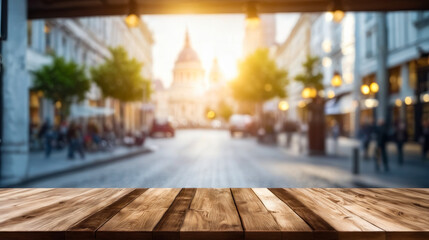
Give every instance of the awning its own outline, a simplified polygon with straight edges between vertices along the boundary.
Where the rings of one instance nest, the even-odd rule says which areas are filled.
[[[325,114],[328,115],[335,115],[349,113],[353,111],[353,99],[351,94],[347,94],[347,95],[340,96],[342,97],[332,99],[327,101],[325,105]]]
[[[85,118],[101,116],[109,116],[114,114],[114,110],[110,108],[101,107],[97,107],[82,105],[72,105],[70,111],[71,109],[71,118]]]

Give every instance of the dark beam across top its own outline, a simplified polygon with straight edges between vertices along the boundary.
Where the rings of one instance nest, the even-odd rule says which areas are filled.
[[[346,11],[390,11],[413,10],[429,10],[429,0],[135,0],[138,7],[137,11],[141,14],[209,14],[232,13],[244,13],[248,3],[253,2],[257,4],[258,12],[263,13],[300,12],[322,12],[331,10],[336,7]],[[28,19],[51,18],[66,18],[92,16],[125,15],[129,13],[129,0],[28,0]]]

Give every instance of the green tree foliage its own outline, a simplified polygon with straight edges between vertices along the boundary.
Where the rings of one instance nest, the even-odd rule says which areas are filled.
[[[302,73],[295,76],[295,80],[298,82],[303,83],[301,84],[305,87],[313,87],[318,90],[322,90],[324,88],[322,80],[323,80],[323,74],[317,71],[316,66],[317,66],[319,62],[319,58],[316,56],[312,57],[314,56],[307,55],[306,61],[302,63],[303,71]]]
[[[34,78],[34,89],[43,92],[45,97],[54,101],[55,102],[59,101],[62,104],[63,114],[69,113],[68,112],[70,104],[74,101],[82,101],[85,97],[85,93],[90,89],[90,81],[86,76],[84,68],[71,61],[69,63],[62,57],[53,56],[53,60],[52,64],[44,66],[38,70],[33,72]]]
[[[238,67],[239,73],[238,77],[231,82],[230,85],[232,92],[234,98],[240,101],[259,103],[269,100],[275,97],[285,98],[286,96],[285,88],[289,82],[287,72],[278,68],[274,60],[270,59],[268,49],[259,49],[250,55],[243,61],[239,63]]]
[[[123,47],[118,47],[116,48],[110,48],[111,58],[106,59],[105,63],[91,69],[91,75],[93,80],[101,90],[104,97],[111,97],[124,102],[137,101],[141,101],[144,97],[149,100],[151,91],[151,82],[148,80],[142,77],[141,72],[143,65],[134,58],[130,59],[126,51]]]
[[[233,110],[231,106],[227,104],[224,100],[220,100],[222,101],[219,101],[217,109],[218,115],[226,121],[229,121],[229,119],[232,115],[233,114]]]

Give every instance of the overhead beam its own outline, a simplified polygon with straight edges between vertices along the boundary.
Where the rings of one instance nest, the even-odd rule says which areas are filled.
[[[321,12],[331,10],[335,4],[340,6],[344,11],[390,11],[413,10],[429,10],[429,1],[423,0],[266,0],[252,1],[257,3],[259,13],[306,12]],[[64,18],[93,16],[126,15],[129,11],[129,7],[126,0],[121,3],[105,0],[74,1],[38,0],[29,0],[28,19],[49,18]],[[145,15],[152,14],[210,14],[233,13],[244,13],[247,1],[243,0],[232,0],[228,1],[220,0],[203,0],[199,1],[181,0],[141,0],[138,4],[138,12]]]

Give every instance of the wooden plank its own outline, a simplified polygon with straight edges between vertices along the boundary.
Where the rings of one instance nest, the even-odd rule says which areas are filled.
[[[45,191],[41,189],[34,189],[28,191],[30,195],[17,199],[13,197],[8,198],[9,200],[0,201],[0,223],[7,221],[7,220],[22,216],[27,216],[27,218],[33,217],[32,212],[36,211],[41,208],[51,206],[60,202],[66,201],[71,199],[82,194],[93,191],[94,190],[88,189],[53,189],[50,191]]]
[[[97,239],[152,239],[152,231],[168,209],[180,191],[180,189],[159,189],[151,188],[138,197],[132,202],[122,209],[96,232]]]
[[[429,229],[428,222],[429,224],[429,211],[421,211],[422,209],[416,206],[405,204],[401,202],[397,201],[396,202],[391,199],[374,198],[369,195],[367,190],[351,189],[343,189],[340,191],[336,191],[344,194],[348,194],[356,203],[366,207],[367,206],[377,209],[393,216],[397,219],[394,221],[401,221],[408,225],[412,225],[414,230],[422,230]]]
[[[197,189],[196,193],[184,220],[180,235],[180,239],[187,240],[194,240],[198,239],[211,240],[225,240],[235,239],[233,240],[243,239],[243,229],[241,223],[230,189]]]
[[[407,192],[403,190],[395,189],[350,189],[350,193],[354,193],[358,196],[364,195],[364,197],[372,199],[374,201],[383,201],[383,205],[387,204],[388,207],[394,208],[398,207],[404,211],[408,211],[411,210],[412,212],[417,211],[422,211],[420,217],[424,217],[425,219],[429,219],[429,198],[424,199],[419,197],[418,194],[407,194]]]
[[[282,201],[275,196],[272,192],[265,188],[253,188],[253,190],[262,202],[266,208],[272,215],[276,221],[282,233],[282,239],[297,239],[308,240],[313,239],[313,235],[311,227],[302,219],[287,205]]]
[[[62,232],[62,240],[64,237],[64,232],[72,225],[86,217],[98,211],[119,197],[130,192],[130,190],[124,189],[89,189],[91,190],[67,200],[60,200],[50,205],[37,208],[23,215],[9,219],[0,223],[0,240],[3,236],[2,235],[10,237],[10,232],[17,232],[19,237],[35,239],[35,235],[40,236],[40,239],[44,239],[56,232]],[[77,188],[75,192],[80,192]]]
[[[155,228],[153,234],[153,239],[158,240],[180,240],[180,230],[182,226],[187,212],[193,199],[196,192],[195,187],[190,189],[182,189],[170,207]]]
[[[286,189],[290,193],[310,209],[322,218],[338,232],[339,239],[350,240],[381,240],[385,239],[384,231],[349,211],[341,206],[337,205],[325,198],[325,196],[310,189]]]
[[[68,229],[65,236],[65,239],[70,240],[84,240],[95,239],[95,233],[97,229],[98,229],[122,209],[146,191],[148,189],[135,189],[130,192],[117,200],[106,207],[82,220]]]
[[[339,238],[336,231],[333,227],[317,214],[306,206],[301,202],[292,194],[285,189],[273,188],[268,189],[281,200],[284,202],[300,217],[313,229],[313,235],[315,239],[325,239],[334,240]]]
[[[253,191],[252,189],[246,188],[239,189],[231,189],[232,194],[240,216],[245,234],[244,236],[246,240],[255,240],[259,239],[276,240],[281,240],[281,235],[280,228],[275,220],[260,200]]]
[[[370,204],[356,200],[352,195],[344,193],[341,189],[315,189],[313,190],[324,194],[327,199],[345,208],[351,212],[378,227],[382,229],[386,232],[386,239],[424,239],[429,239],[429,232],[426,227],[422,229],[419,223],[415,226],[408,220],[404,221],[403,216],[400,214],[395,213],[395,210],[391,209],[376,207]]]

